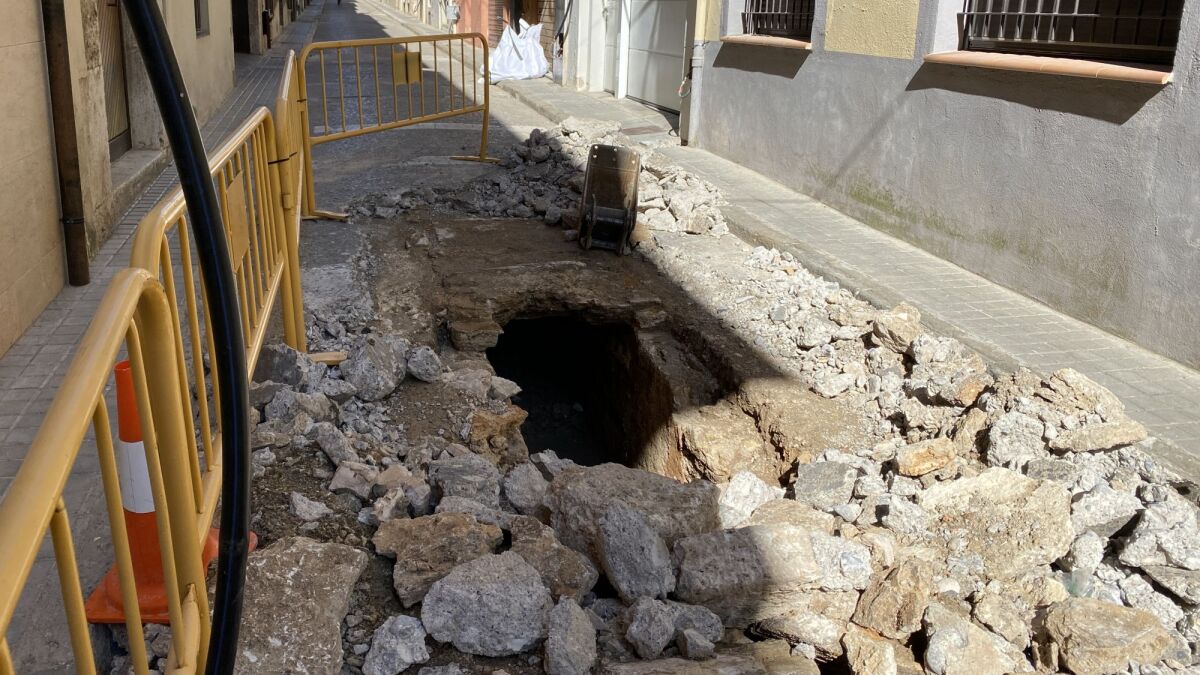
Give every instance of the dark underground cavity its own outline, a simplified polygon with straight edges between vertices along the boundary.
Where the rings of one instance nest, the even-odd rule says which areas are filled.
[[[613,462],[637,467],[648,445],[666,429],[673,411],[671,388],[640,351],[634,329],[629,324],[613,322],[591,323],[575,315],[516,319],[506,325],[497,345],[486,352],[498,375],[519,383],[523,391],[512,400],[530,414],[520,429],[531,453],[549,449],[584,466]]]

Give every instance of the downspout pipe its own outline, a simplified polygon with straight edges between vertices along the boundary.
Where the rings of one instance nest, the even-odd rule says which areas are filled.
[[[89,260],[82,191],[69,49],[67,36],[64,0],[42,0],[42,9],[59,191],[68,283],[73,286],[84,286],[90,282]]]
[[[238,311],[238,298],[216,193],[196,119],[156,0],[124,0],[124,7],[149,76],[164,125],[185,198],[211,316],[214,350],[211,356],[221,396],[219,410],[222,432],[222,488],[217,580],[206,674],[232,674],[236,658],[242,610],[245,572],[248,555],[250,467],[248,382],[244,343]]]

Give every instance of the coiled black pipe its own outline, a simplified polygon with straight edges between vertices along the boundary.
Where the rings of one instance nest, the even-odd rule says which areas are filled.
[[[243,600],[244,578],[248,552],[250,467],[247,367],[238,309],[238,298],[218,203],[198,125],[156,0],[124,0],[124,6],[151,82],[187,204],[188,215],[203,277],[213,334],[214,354],[209,355],[221,395],[219,412],[222,432],[222,481],[220,532],[216,594],[213,605],[212,634],[209,646],[206,673],[232,674],[236,656]]]

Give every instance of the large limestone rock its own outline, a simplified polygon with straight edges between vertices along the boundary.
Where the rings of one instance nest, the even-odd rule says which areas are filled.
[[[933,579],[935,570],[932,564],[915,558],[908,558],[884,574],[876,574],[862,595],[853,617],[854,622],[890,638],[904,640],[912,633],[920,629],[922,620],[934,588]]]
[[[407,340],[393,335],[369,335],[361,338],[349,351],[346,360],[339,366],[343,377],[358,390],[357,397],[367,401],[380,400],[393,392],[406,375],[406,358],[410,346]]]
[[[1148,505],[1139,518],[1133,532],[1120,552],[1120,561],[1125,564],[1145,567],[1151,565],[1170,565],[1189,570],[1200,571],[1200,520],[1196,506],[1172,491],[1166,500]]]
[[[852,495],[859,471],[854,467],[840,462],[828,461],[819,461],[797,466],[792,488],[794,499],[817,509],[825,510],[847,503]]]
[[[828,617],[806,608],[790,610],[782,614],[758,622],[749,627],[753,635],[783,639],[792,644],[804,644],[812,647],[819,661],[833,661],[843,655],[842,638],[846,631],[846,622]]]
[[[548,623],[548,634],[545,646],[545,670],[548,675],[585,675],[590,672],[597,659],[596,631],[586,613],[572,600],[563,598],[550,613]]]
[[[597,570],[586,556],[560,543],[551,529],[533,518],[516,516],[512,518],[509,527],[512,538],[511,551],[519,555],[540,573],[543,582],[555,598],[568,597],[579,601],[593,588],[599,577]]]
[[[398,519],[383,523],[372,539],[378,553],[397,559],[392,576],[396,592],[405,607],[410,607],[421,601],[431,586],[458,565],[492,553],[504,539],[500,528],[493,525],[479,523],[471,515],[460,513],[440,513],[430,516],[412,519]]]
[[[970,478],[940,483],[919,494],[917,503],[930,515],[930,526],[934,535],[948,546],[954,541],[959,553],[979,555],[986,577],[1001,579],[1013,577],[1039,565],[1047,565],[1067,554],[1074,537],[1070,513],[1070,495],[1065,486],[1054,482],[1034,480],[1008,469],[996,467]]]
[[[664,598],[674,589],[675,583],[670,553],[662,538],[639,512],[617,502],[610,506],[600,521],[599,536],[597,552],[606,577],[626,602],[632,602],[641,597]]]
[[[781,488],[767,483],[750,471],[739,471],[731,477],[728,484],[723,487],[719,504],[719,510],[722,527],[729,528],[738,526],[748,519],[759,507],[770,501],[783,498],[785,491]]]
[[[900,354],[906,353],[914,340],[924,332],[920,325],[921,315],[916,308],[906,303],[902,303],[891,310],[879,312],[872,327],[872,336],[874,343]]]
[[[823,532],[832,535],[837,521],[835,516],[815,509],[808,505],[789,499],[774,499],[759,506],[741,526],[784,524],[798,526]]]
[[[593,467],[573,467],[565,469],[554,478],[546,495],[546,504],[551,514],[550,523],[561,541],[575,549],[591,555],[598,535],[599,521],[612,503],[619,503],[640,513],[670,547],[677,540],[687,536],[719,529],[718,505],[719,493],[715,486],[707,482],[681,483],[665,477],[615,464],[605,464]]]
[[[924,656],[926,671],[932,675],[1006,675],[1016,672],[1027,672],[1032,671],[1022,654],[1013,646],[971,622],[967,617],[939,604],[932,604],[926,611],[924,621],[927,644]]]
[[[259,354],[254,373],[254,380],[259,383],[268,382],[283,384],[296,389],[304,390],[315,384],[326,367],[317,365],[307,354],[298,351],[284,344],[270,344],[264,346]]]
[[[727,626],[743,627],[755,621],[781,614],[807,602],[807,595],[814,591],[845,591],[865,588],[872,570],[870,554],[866,546],[805,528],[788,525],[759,525],[689,537],[678,542],[673,552],[679,568],[675,594],[682,601],[706,606],[720,616]]]
[[[474,501],[494,509],[499,507],[500,481],[500,473],[493,463],[474,453],[466,453],[458,456],[446,457],[431,462],[429,468],[429,481],[438,499],[449,497],[460,497]]]
[[[421,619],[429,635],[440,642],[450,643],[460,651],[471,654],[495,657],[517,654],[536,648],[546,636],[548,616],[555,604],[537,572],[515,553],[506,552],[501,554],[482,557],[457,567],[431,587],[422,604]]]
[[[1136,421],[1125,419],[1120,421],[1092,424],[1063,432],[1050,442],[1050,447],[1055,450],[1073,452],[1091,452],[1107,450],[1140,442],[1147,437],[1147,430]]]
[[[425,643],[426,632],[418,618],[402,615],[391,617],[378,627],[373,636],[371,645],[362,668],[363,675],[395,675],[415,664],[427,662],[430,655]]]
[[[895,645],[890,641],[857,626],[851,625],[842,640],[850,670],[855,675],[897,675],[897,662]]]
[[[682,411],[674,416],[674,429],[678,437],[677,444],[687,464],[677,477],[684,479],[702,478],[717,483],[725,483],[740,469],[749,469],[764,479],[773,480],[781,473],[774,460],[775,454],[764,442],[752,418],[741,411],[727,404]]]
[[[1043,664],[1053,669],[1065,668],[1076,675],[1124,672],[1131,662],[1152,665],[1160,661],[1172,646],[1172,636],[1153,615],[1147,612],[1089,598],[1070,598],[1051,607],[1046,615],[1039,641],[1038,655]]]
[[[341,624],[349,608],[350,594],[368,562],[367,552],[341,544],[317,542],[308,538],[297,537],[282,540],[251,554],[246,571],[245,601],[236,667],[236,672],[272,675],[289,675],[293,673],[340,675],[343,663]]]

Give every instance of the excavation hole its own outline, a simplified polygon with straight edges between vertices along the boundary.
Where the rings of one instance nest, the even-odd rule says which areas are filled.
[[[672,412],[671,387],[641,355],[634,329],[626,323],[592,323],[576,316],[554,316],[513,320],[506,325],[497,345],[486,353],[498,375],[513,380],[523,388],[514,401],[530,414],[521,430],[531,453],[549,449],[582,465],[594,465],[612,461],[636,467],[647,446],[668,425]]]

